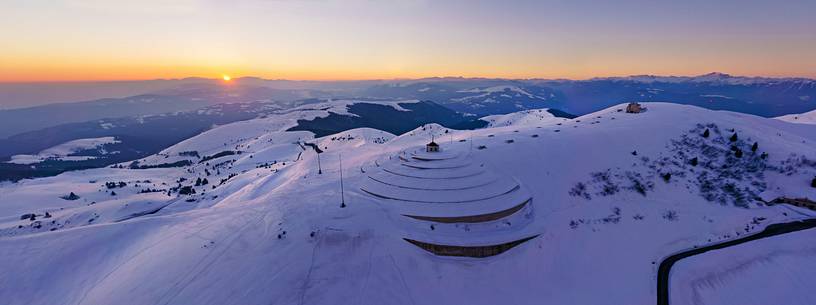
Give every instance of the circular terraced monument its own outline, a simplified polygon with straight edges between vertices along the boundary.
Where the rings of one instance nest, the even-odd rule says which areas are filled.
[[[411,152],[403,151],[399,156],[378,164],[378,170],[372,172],[361,188],[366,193],[374,197],[387,208],[409,219],[414,222],[405,240],[436,255],[482,257],[496,255],[537,236],[521,229],[530,222],[532,210],[532,197],[514,178],[497,174],[483,164],[475,162],[469,153],[441,149],[437,143],[431,142],[424,149]]]

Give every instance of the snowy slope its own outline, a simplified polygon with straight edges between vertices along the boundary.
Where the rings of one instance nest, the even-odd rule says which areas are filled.
[[[106,144],[117,143],[121,142],[112,137],[100,137],[98,138],[91,138],[74,140],[66,142],[44,150],[35,155],[13,155],[8,163],[25,164],[30,164],[42,162],[46,160],[60,160],[67,161],[86,160],[96,158],[93,156],[73,156],[73,154],[84,150],[99,149]],[[103,154],[108,152],[102,151]]]
[[[776,118],[777,119],[793,123],[810,124],[816,124],[816,110],[800,114],[793,114],[781,116]]]
[[[257,119],[237,122],[214,128],[199,135],[183,141],[156,154],[139,161],[139,165],[153,165],[176,162],[183,160],[197,161],[202,157],[211,156],[224,151],[266,153],[270,150],[281,149],[295,149],[295,154],[303,149],[297,143],[313,139],[313,133],[306,131],[285,131],[297,125],[297,120],[312,120],[316,118],[325,117],[332,113],[348,116],[357,116],[348,112],[348,106],[360,102],[351,100],[337,100],[305,105]],[[417,103],[416,99],[406,101],[366,101],[365,103],[386,105],[394,108],[399,111],[409,111],[398,105],[402,103]],[[186,155],[185,152],[196,152],[197,157]]]
[[[53,177],[0,185],[0,272],[0,298],[7,304],[328,304],[346,303],[369,304],[654,304],[657,262],[672,253],[763,229],[768,223],[814,216],[813,212],[781,205],[767,206],[753,196],[735,197],[735,192],[765,197],[786,196],[816,198],[816,190],[807,186],[816,171],[816,126],[672,104],[647,103],[648,113],[625,114],[621,105],[557,124],[527,120],[510,128],[496,127],[460,132],[431,124],[398,136],[363,128],[315,139],[307,132],[285,132],[288,122],[274,117],[223,125],[138,162],[144,166],[190,160],[187,166],[145,169],[109,168],[72,172]],[[361,190],[382,167],[392,168],[401,154],[420,150],[433,136],[445,153],[469,156],[463,162],[488,167],[492,176],[517,182],[532,199],[530,212],[509,221],[475,225],[445,224],[431,230],[430,222],[403,217],[406,208],[371,195]],[[464,244],[503,241],[534,232],[539,236],[499,255],[485,258],[437,257],[401,239],[407,237]],[[724,293],[743,293],[753,283],[729,280],[713,288]],[[786,282],[808,274],[755,272],[770,281]],[[298,118],[325,115],[325,110],[318,108],[290,114]],[[755,257],[772,256],[774,247],[758,245],[752,252]],[[795,258],[779,262],[805,269],[813,260]],[[672,286],[681,301],[687,288]],[[192,195],[179,194],[184,185],[196,191]],[[697,156],[701,164],[692,167],[685,162]],[[19,219],[25,213],[36,213],[36,220]],[[736,159],[730,145],[745,152]],[[80,197],[75,200],[60,199],[72,192]],[[194,186],[198,178],[209,180],[206,185]],[[318,175],[318,156],[309,143],[320,147]],[[711,130],[708,139],[700,136],[704,129]],[[754,141],[759,144],[756,153],[749,150]],[[341,157],[344,194],[341,198]],[[484,197],[471,191],[462,196]],[[736,132],[738,141],[728,140]]]

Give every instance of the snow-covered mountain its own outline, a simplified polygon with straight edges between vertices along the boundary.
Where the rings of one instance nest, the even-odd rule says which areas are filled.
[[[735,76],[724,73],[716,72],[706,74],[697,76],[666,76],[644,75],[638,75],[622,77],[610,77],[594,78],[591,80],[601,80],[628,81],[646,83],[682,83],[686,82],[697,83],[710,83],[726,85],[746,85],[769,84],[774,84],[790,82],[794,82],[804,86],[812,86],[816,85],[816,80],[805,78],[783,78],[755,77]]]
[[[525,110],[508,114],[486,116],[479,119],[488,122],[488,127],[514,126],[523,125],[541,126],[541,125],[562,123],[570,120],[569,119],[555,116],[549,109],[536,109],[532,110]]]
[[[770,117],[816,110],[816,81],[803,78],[769,78],[733,76],[721,72],[697,76],[639,76],[575,80],[523,80],[464,78],[428,78],[424,79],[338,82],[298,82],[242,78],[229,85],[215,80],[188,80],[180,85],[143,95],[124,98],[0,111],[0,128],[8,137],[0,140],[0,162],[9,160],[14,155],[34,155],[43,150],[68,141],[114,136],[122,142],[116,146],[104,148],[123,153],[70,163],[56,159],[35,168],[0,163],[0,180],[53,175],[67,170],[102,166],[116,162],[144,157],[217,125],[253,118],[260,114],[328,100],[388,101],[419,100],[441,105],[412,111],[431,115],[404,115],[399,118],[383,119],[388,107],[355,106],[355,111],[374,115],[343,116],[335,115],[303,123],[298,128],[315,132],[320,136],[358,127],[367,126],[399,134],[426,122],[439,122],[446,126],[460,128],[479,128],[484,120],[475,120],[480,117],[513,113],[524,110],[547,109],[557,117],[572,118],[576,114],[587,114],[622,102],[643,101],[677,102],[717,110],[727,110]],[[406,114],[402,112],[393,112],[388,115]],[[59,115],[67,112],[73,115]]]
[[[771,223],[816,217],[816,212],[787,205],[766,203],[775,197],[816,198],[816,188],[810,187],[816,168],[816,126],[676,104],[646,103],[647,112],[626,114],[623,103],[573,119],[554,118],[535,110],[488,119],[494,126],[473,130],[456,130],[429,123],[398,136],[372,128],[357,128],[319,137],[307,130],[291,130],[296,124],[351,109],[345,103],[302,106],[296,111],[222,125],[135,162],[0,185],[0,272],[0,297],[4,304],[322,304],[352,303],[367,304],[653,304],[658,261],[674,253],[756,232]],[[675,267],[671,300],[720,305],[724,293],[744,302],[748,291],[781,304],[813,304],[816,300],[806,284],[758,286],[741,279],[762,277],[764,283],[795,283],[813,273],[816,249],[814,230],[797,232],[795,238],[769,239],[735,255],[703,254]],[[432,251],[479,251],[493,255],[479,258],[433,255]],[[439,153],[423,152],[431,138],[442,147]],[[408,110],[403,103],[382,104],[396,111]]]
[[[460,112],[480,116],[511,113],[522,110],[555,107],[560,105],[558,97],[554,91],[544,87],[530,86],[522,82],[509,80],[428,79],[424,81],[412,81],[375,85],[360,93],[365,96],[396,98],[412,98],[435,101],[447,107]]]
[[[360,92],[359,95],[383,98],[406,98],[432,100],[458,111],[482,116],[498,114],[505,114],[527,109],[550,108],[578,115],[588,114],[620,103],[633,101],[656,102],[669,102],[693,105],[709,109],[734,111],[769,117],[773,117],[793,113],[799,113],[816,109],[816,80],[804,78],[775,78],[734,76],[722,73],[710,73],[698,76],[653,76],[649,75],[599,78],[584,80],[557,80],[535,79],[524,80],[444,78],[398,81],[374,85]]]
[[[108,144],[113,144],[121,142],[112,137],[101,137],[99,138],[91,138],[74,140],[66,142],[44,150],[35,155],[14,155],[8,163],[21,164],[32,164],[44,162],[49,160],[72,161],[79,161],[93,159],[97,156],[75,155],[88,150],[92,150],[102,154],[115,153],[119,152],[108,152],[102,147]]]
[[[293,130],[306,130],[322,136],[360,127],[371,127],[394,133],[400,134],[427,123],[437,122],[447,126],[473,128],[483,126],[481,122],[429,101],[405,100],[333,100],[311,99],[288,103],[267,101],[220,104],[189,111],[130,117],[104,119],[81,123],[66,124],[14,136],[0,142],[0,181],[53,175],[70,170],[100,167],[124,161],[137,159],[154,154],[165,148],[217,126],[260,117],[286,125]],[[75,141],[82,143],[88,139],[110,138],[115,137],[117,141],[103,144],[97,149],[66,153],[60,157],[39,156],[54,146],[67,145]],[[107,151],[116,152],[108,155]]]
[[[496,79],[452,77],[405,80],[333,81],[303,81],[269,80],[249,77],[237,79],[228,84],[212,79],[159,80],[139,82],[111,83],[41,84],[0,85],[0,104],[26,105],[28,99],[43,94],[63,93],[67,97],[71,91],[84,91],[95,96],[109,91],[111,97],[83,102],[42,105],[34,107],[0,110],[0,138],[63,124],[110,118],[149,115],[192,110],[220,103],[248,103],[258,101],[272,101],[285,103],[314,98],[359,99],[370,98],[400,100],[413,99],[433,101],[460,112],[481,116],[510,113],[528,109],[551,108],[578,115],[594,112],[619,103],[633,101],[662,101],[689,104],[711,109],[741,112],[770,117],[813,110],[816,106],[816,80],[804,78],[778,78],[737,76],[716,72],[697,76],[662,76],[644,75],[597,78],[585,80],[545,79]],[[121,97],[123,86],[127,87],[137,95]]]

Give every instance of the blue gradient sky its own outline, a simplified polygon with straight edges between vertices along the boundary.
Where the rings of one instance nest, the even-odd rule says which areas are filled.
[[[378,1],[264,0],[237,1],[153,0],[131,1],[85,0],[12,0],[0,2],[0,37],[5,42],[0,57],[0,81],[107,80],[169,78],[193,76],[218,77],[223,73],[235,76],[253,75],[269,78],[309,79],[355,79],[448,76],[531,78],[583,78],[632,74],[691,75],[717,71],[743,75],[816,77],[816,1],[580,1]]]

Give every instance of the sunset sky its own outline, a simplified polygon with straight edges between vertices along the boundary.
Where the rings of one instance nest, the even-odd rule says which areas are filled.
[[[721,1],[575,1],[449,1],[397,0],[393,1],[269,0],[228,1],[162,0],[121,1],[99,0],[9,0],[0,2],[0,82],[155,79],[196,76],[218,78],[223,74],[271,78],[332,80],[337,79],[408,78],[444,76],[527,78],[583,78],[637,74],[694,75],[717,71],[740,75],[816,77],[816,0],[765,1],[737,0]]]

